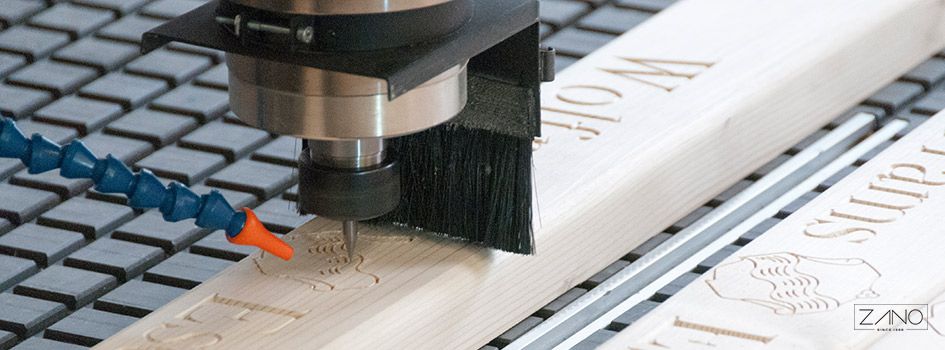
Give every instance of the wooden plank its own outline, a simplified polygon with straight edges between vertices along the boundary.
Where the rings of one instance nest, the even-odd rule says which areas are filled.
[[[545,138],[536,142],[537,256],[516,256],[430,238],[410,237],[393,231],[363,233],[355,263],[344,263],[336,223],[317,219],[289,234],[298,254],[296,260],[286,264],[265,256],[252,256],[108,340],[99,348],[337,348],[352,349],[405,348],[461,349],[481,346],[548,302],[618,258],[882,86],[945,46],[944,3],[933,0],[807,0],[785,1],[729,0],[685,0],[568,69],[542,91]]]
[[[605,348],[622,349],[827,349],[938,349],[945,348],[945,304],[941,295],[945,289],[945,262],[942,258],[945,245],[945,113],[941,113],[798,211],[734,254],[608,342]],[[893,306],[897,316],[888,313],[889,304],[918,304]],[[899,317],[909,317],[911,324],[900,324]]]

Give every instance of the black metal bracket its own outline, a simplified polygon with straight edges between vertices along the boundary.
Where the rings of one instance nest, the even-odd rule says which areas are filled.
[[[281,13],[263,10],[235,3],[233,0],[222,0],[217,10],[216,22],[232,25],[234,35],[240,38],[244,46],[252,44],[284,51],[321,52],[368,51],[410,46],[435,40],[453,33],[468,23],[471,17],[474,0],[452,0],[436,5],[416,9],[385,13],[352,14],[344,15],[313,15]]]
[[[538,2],[534,0],[476,0],[472,2],[471,16],[466,24],[446,36],[413,45],[380,50],[317,52],[302,50],[288,50],[244,43],[216,21],[221,0],[214,0],[144,34],[141,48],[146,52],[155,49],[169,42],[176,41],[274,61],[383,79],[388,82],[388,93],[390,100],[409,91],[450,68],[484,52],[499,43],[538,22]]]

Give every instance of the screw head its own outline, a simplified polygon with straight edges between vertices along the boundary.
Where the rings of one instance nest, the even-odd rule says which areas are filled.
[[[314,38],[314,31],[313,27],[309,26],[298,30],[296,34],[298,40],[304,43],[308,44],[312,42]]]

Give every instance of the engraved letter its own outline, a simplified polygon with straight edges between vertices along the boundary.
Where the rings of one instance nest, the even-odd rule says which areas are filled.
[[[832,210],[830,215],[834,217],[863,222],[868,223],[888,223],[897,220],[904,215],[904,211],[885,207],[876,203],[862,202],[855,202],[851,201],[843,204]]]
[[[754,334],[734,329],[717,327],[710,325],[686,321],[677,317],[670,327],[658,333],[655,338],[644,344],[630,347],[630,349],[712,349],[732,349],[753,348],[767,345],[773,341],[775,337]]]
[[[631,64],[633,67],[611,68],[600,68],[605,72],[617,75],[630,80],[670,92],[681,85],[681,83],[690,80],[694,78],[703,71],[713,65],[712,63],[685,61],[664,60],[621,57],[620,60]]]
[[[180,321],[172,323],[162,323],[160,327],[155,328],[148,331],[143,335],[147,342],[172,345],[176,348],[189,349],[196,349],[216,344],[223,340],[223,336],[212,330],[206,329],[201,329],[201,325],[186,321]]]
[[[557,89],[557,93],[545,92],[555,97],[550,99],[546,98],[542,103],[542,110],[559,113],[572,117],[618,122],[621,118],[619,110],[610,105],[620,102],[624,96],[622,92],[608,87],[593,85],[569,85]]]
[[[851,197],[850,202],[853,203],[867,205],[882,208],[903,211],[913,208],[922,203],[922,199],[911,196],[907,196],[892,192],[882,191],[869,188],[858,192]]]
[[[592,139],[600,134],[599,130],[585,126],[581,121],[577,121],[573,123],[565,123],[556,121],[548,120],[543,120],[542,123],[544,125],[562,128],[574,131],[579,133],[578,138],[585,141]]]
[[[887,175],[883,174],[877,176],[877,181],[871,182],[869,188],[873,190],[891,193],[900,195],[913,197],[923,202],[929,197],[929,193],[925,187],[925,186],[911,182],[908,182],[894,179]]]
[[[931,145],[927,144],[923,146],[923,152],[926,153],[941,156],[945,156],[945,138],[941,138],[932,142],[939,143],[938,145]]]
[[[874,230],[864,227],[845,222],[839,222],[821,219],[817,219],[805,228],[805,235],[816,238],[837,238],[844,237],[848,242],[859,243],[868,240],[877,234]]]
[[[937,175],[933,172],[931,175],[927,168],[921,165],[908,163],[893,164],[888,176],[891,179],[902,181],[931,186],[940,186],[945,185],[945,177],[939,176],[929,176],[932,175]]]
[[[289,324],[305,315],[308,312],[299,312],[213,295],[180,314],[172,321],[162,323],[159,327],[147,331],[143,336],[148,342],[166,345],[176,349],[197,349],[212,345],[219,345],[226,340],[226,335],[235,333],[244,334],[254,334],[260,336],[270,335],[279,331]]]
[[[595,106],[607,105],[612,104],[618,101],[622,98],[622,94],[614,89],[590,85],[565,86],[559,90],[556,96],[559,100],[576,105]]]

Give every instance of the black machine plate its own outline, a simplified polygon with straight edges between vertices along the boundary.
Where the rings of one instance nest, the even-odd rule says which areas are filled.
[[[221,0],[214,0],[144,34],[142,45],[144,51],[153,50],[169,42],[176,41],[274,61],[382,79],[387,80],[389,98],[393,99],[425,82],[453,66],[480,54],[496,44],[523,30],[538,21],[538,2],[533,0],[477,0],[473,2],[472,16],[467,24],[451,34],[436,40],[405,47],[372,51],[318,52],[278,50],[259,46],[247,46],[216,22],[216,10]]]

